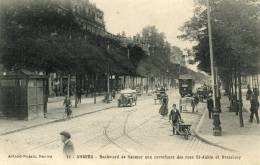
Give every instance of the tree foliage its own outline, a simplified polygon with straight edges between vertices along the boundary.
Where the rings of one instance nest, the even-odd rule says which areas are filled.
[[[130,52],[132,54],[134,53],[131,64],[128,64],[127,49],[122,47],[118,41],[112,38],[107,37],[94,34],[86,30],[72,11],[68,10],[62,10],[58,1],[46,0],[41,1],[13,0],[1,4],[0,13],[0,35],[1,33],[0,49],[2,62],[8,69],[25,69],[43,71],[48,73],[53,72],[71,73],[82,72],[80,73],[89,72],[107,73],[107,66],[103,64],[110,64],[110,73],[124,74],[128,72],[128,66],[134,65],[141,59],[145,52],[140,51],[140,48],[133,45]],[[70,10],[71,5],[69,0],[64,3]],[[107,49],[108,45],[110,45],[109,52]],[[115,60],[115,57],[122,61]],[[136,69],[132,67],[129,69],[133,70]],[[139,57],[134,57],[135,55]]]
[[[157,26],[147,26],[143,28],[142,32],[136,35],[137,40],[145,42],[148,46],[149,48],[150,56],[140,61],[138,65],[138,71],[143,74],[146,75],[146,74],[157,75],[159,76],[165,74],[167,72],[173,75],[175,74],[176,76],[176,71],[172,65],[175,65],[170,62],[171,50],[171,44],[167,41],[164,33],[160,32],[159,31],[156,27]]]
[[[215,0],[211,2],[211,18],[213,42],[213,48],[215,63],[219,68],[225,71],[232,69],[232,63],[239,59],[240,63],[240,66],[244,73],[259,71],[260,65],[259,66],[260,54],[260,22],[259,5],[256,1],[232,0]],[[195,60],[199,62],[198,68],[204,71],[210,72],[210,64],[208,40],[207,17],[207,11],[205,8],[205,1],[198,1],[199,5],[194,12],[194,16],[187,22],[186,22],[182,28],[184,34],[178,37],[187,40],[196,41],[198,44],[192,48],[195,53]]]

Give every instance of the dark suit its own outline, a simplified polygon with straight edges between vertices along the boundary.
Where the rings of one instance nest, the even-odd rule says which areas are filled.
[[[175,132],[175,128],[174,127],[176,127],[177,123],[181,120],[181,116],[179,110],[176,109],[176,111],[172,110],[171,111],[169,117],[169,121],[172,120],[173,127],[174,125],[173,130],[173,134]]]
[[[212,112],[214,107],[213,99],[211,98],[210,97],[207,101],[207,107],[209,114],[209,118],[213,117],[212,116]]]
[[[253,97],[250,102],[251,102],[251,106],[250,109],[251,113],[250,116],[250,120],[248,121],[253,122],[253,118],[255,114],[257,122],[258,124],[259,122],[259,114],[258,116],[259,102],[257,96],[253,96]]]
[[[63,148],[63,152],[66,157],[73,156],[74,154],[74,146],[72,142],[68,139],[64,144]]]

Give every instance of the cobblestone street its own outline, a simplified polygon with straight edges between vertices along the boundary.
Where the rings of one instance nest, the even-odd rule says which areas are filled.
[[[178,161],[192,164],[201,163],[201,161],[204,163],[218,155],[231,156],[240,156],[236,154],[208,144],[201,141],[193,135],[189,140],[185,140],[183,136],[177,136],[172,134],[172,129],[167,117],[161,117],[158,112],[160,105],[155,105],[152,96],[141,98],[135,107],[111,108],[107,110],[83,116],[66,121],[46,125],[6,135],[0,137],[1,145],[6,149],[3,155],[12,154],[26,153],[30,155],[36,154],[49,155],[53,156],[51,163],[62,159],[62,144],[60,139],[59,132],[66,130],[72,134],[72,140],[74,144],[77,155],[94,155],[93,160],[101,162],[100,155],[106,156],[121,155],[128,155],[137,156],[130,159],[133,161],[137,160],[139,156],[157,156],[157,160],[152,162],[155,164],[160,164],[160,156],[175,156],[175,163],[178,155],[180,156]],[[192,129],[195,129],[205,109],[205,104],[201,103],[198,107],[199,113],[182,112],[182,117],[185,122],[192,124]],[[169,93],[170,105],[179,98],[175,90]],[[245,164],[244,161],[233,159],[232,160],[226,159],[222,160],[218,160],[238,164]],[[111,164],[123,162],[123,160],[117,160],[111,159]],[[148,163],[149,159],[142,158],[143,163]],[[86,161],[92,161],[92,159],[83,159]],[[192,159],[192,161],[187,161],[187,159]],[[168,158],[170,162],[173,159]],[[183,161],[181,158],[183,155]]]

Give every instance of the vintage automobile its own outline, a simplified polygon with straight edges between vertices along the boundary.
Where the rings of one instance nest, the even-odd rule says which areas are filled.
[[[137,103],[136,104],[137,100],[137,97],[136,90],[127,89],[125,90],[121,90],[119,99],[118,100],[118,107],[124,106],[123,107],[136,105]]]
[[[203,101],[207,99],[208,95],[208,91],[207,88],[199,87],[198,89],[197,87],[196,93],[199,98],[199,101],[203,102]]]
[[[191,75],[187,74],[183,74],[185,75],[181,75],[179,78],[179,92],[182,98],[183,97],[188,96],[188,97],[192,96],[193,92],[193,88],[195,84],[193,79],[192,79]]]
[[[155,92],[155,97],[154,100],[156,105],[157,100],[161,101],[162,97],[166,95],[167,95],[165,89],[166,88],[157,88]]]

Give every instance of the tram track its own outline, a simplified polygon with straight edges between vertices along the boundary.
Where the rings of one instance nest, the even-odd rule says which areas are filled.
[[[145,115],[139,114],[133,118],[131,117],[139,110],[147,105],[142,105],[141,108],[135,109],[137,108],[121,108],[115,110],[121,110],[123,111],[112,115],[107,121],[107,116],[105,119],[107,123],[102,124],[102,122],[95,124],[87,125],[87,127],[83,127],[78,124],[75,126],[69,127],[69,130],[73,130],[77,129],[78,132],[78,128],[81,133],[77,133],[73,137],[73,139],[83,139],[78,147],[77,145],[77,150],[80,148],[86,150],[86,145],[93,146],[94,152],[99,151],[109,145],[113,145],[120,150],[126,153],[131,154],[132,151],[128,151],[130,149],[125,146],[133,143],[130,142],[134,142],[132,146],[141,149],[143,148],[150,151],[152,150],[149,147],[146,142],[143,143],[136,139],[131,133],[138,129],[142,127],[148,122],[152,120],[153,118],[158,117],[158,114],[152,115],[154,114]],[[207,152],[210,149],[216,151],[222,151],[222,149],[212,145],[206,143],[202,141],[198,138],[192,134],[190,141],[183,141],[182,137],[178,137],[176,142],[180,143],[184,142],[185,148],[182,150],[187,153],[194,153],[196,148],[202,147],[203,152]],[[46,142],[32,148],[27,151],[28,152],[34,151],[39,149],[43,149],[60,141],[60,138],[54,138],[57,136],[52,136],[45,140]],[[92,128],[93,126],[99,131],[95,131],[94,134],[90,134],[91,137],[88,136],[84,137],[84,136],[89,134],[87,130]],[[123,140],[128,140],[129,143],[125,144],[117,140],[124,138]],[[140,120],[133,120],[131,119],[140,118]],[[101,146],[98,142],[101,141]],[[203,146],[205,145],[211,145],[209,146]],[[42,143],[43,141],[38,140]],[[199,114],[193,113],[197,115]],[[70,121],[74,121],[73,119]],[[131,120],[131,124],[129,124]]]
[[[123,134],[118,137],[114,139],[110,138],[110,136],[108,134],[108,129],[110,126],[113,120],[110,121],[106,127],[104,127],[103,134],[104,135],[106,139],[109,143],[104,145],[98,149],[98,151],[102,149],[111,144],[112,144],[121,150],[129,154],[131,153],[125,149],[115,142],[122,137],[126,136],[127,135],[126,130],[126,126],[128,119],[130,116],[132,114],[138,110],[136,109],[132,109],[134,110],[131,110],[129,114],[128,113],[124,121],[123,128]]]
[[[109,121],[108,125],[104,127],[103,133],[93,137],[90,139],[81,144],[86,144],[91,142],[97,139],[98,138],[105,137],[108,142],[109,143],[104,145],[100,148],[103,148],[110,144],[116,145],[116,146],[120,148],[121,147],[114,142],[124,136],[128,138],[139,145],[143,145],[142,146],[144,145],[140,143],[130,136],[129,137],[127,130],[126,132],[127,127],[127,123],[130,116],[134,112],[136,112],[136,109],[132,110],[130,110],[131,112],[129,113],[124,121],[123,130],[123,134],[115,139],[110,138],[108,134],[108,129],[113,120],[119,115],[122,115],[120,114],[116,115]],[[29,153],[29,152],[37,150],[46,148],[47,146],[51,144],[59,141],[60,139],[58,138],[56,138],[52,140],[42,144],[34,147],[30,149],[25,151],[25,152]],[[143,122],[135,128],[129,131],[130,132],[131,132],[138,128],[145,123],[143,123]],[[120,125],[112,130],[112,132],[116,130],[119,130],[117,129],[122,127]],[[74,126],[69,129],[72,130],[78,127],[79,126]],[[129,152],[125,150],[126,149],[121,148],[122,151]],[[86,132],[84,131],[88,129],[89,128],[80,131]]]
[[[125,137],[127,138],[139,146],[142,146],[147,149],[147,148],[144,144],[139,142],[130,136],[129,137],[129,133],[134,131],[142,126],[146,123],[150,121],[153,118],[157,116],[157,115],[152,116],[147,119],[137,126],[132,129],[131,128],[128,132],[127,129],[127,125],[129,117],[136,111],[133,111],[127,115],[124,121],[123,130],[121,131],[123,131],[122,135],[119,136],[113,139],[108,135],[108,131],[107,131],[109,127],[111,123],[108,126],[108,127],[105,127],[103,133],[108,141],[109,143],[106,144],[102,146],[97,150],[93,151],[95,152],[99,151],[111,144],[112,144],[118,148],[130,154],[131,153],[117,143],[115,142],[118,140],[123,137]]]

